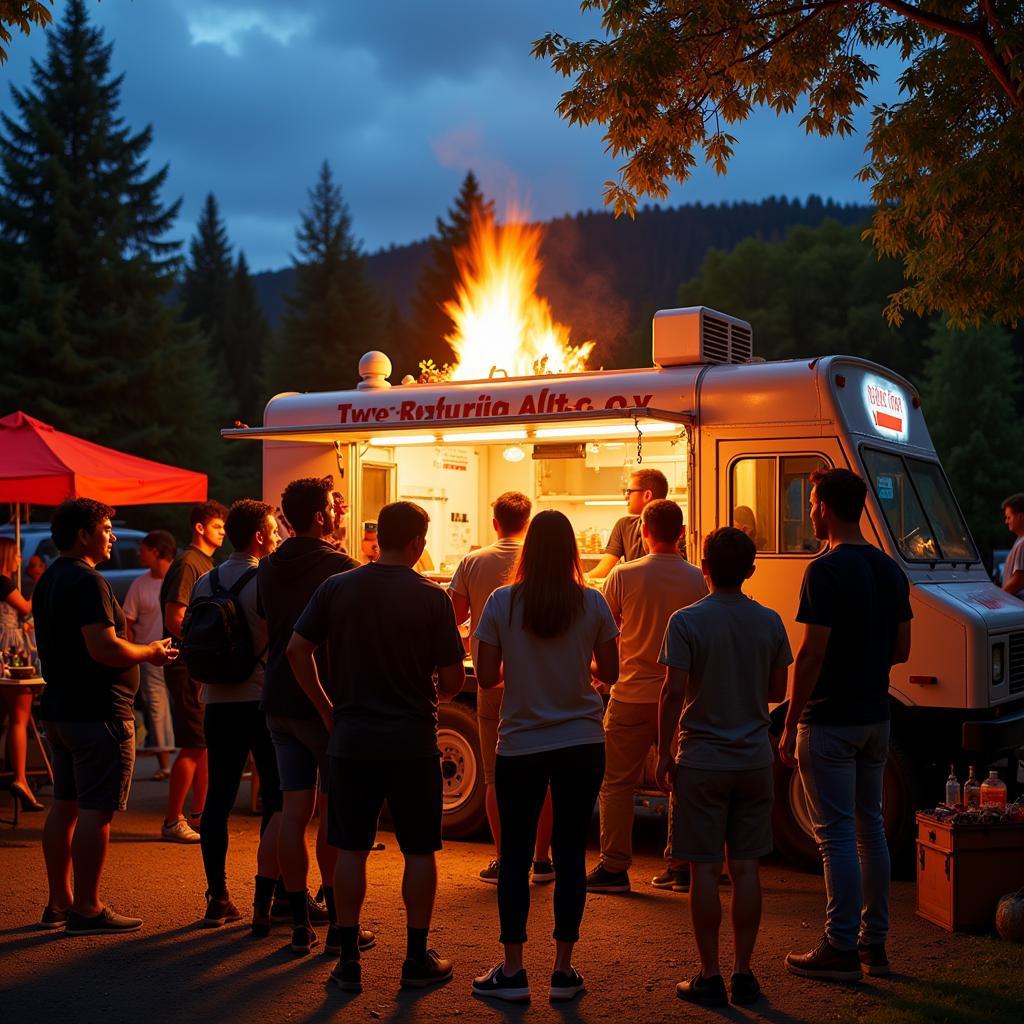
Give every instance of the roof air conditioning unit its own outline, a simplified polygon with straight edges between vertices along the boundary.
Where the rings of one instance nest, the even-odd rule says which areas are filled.
[[[723,364],[749,362],[752,358],[752,328],[748,322],[702,306],[656,311],[653,321],[653,362],[659,367],[706,363]]]

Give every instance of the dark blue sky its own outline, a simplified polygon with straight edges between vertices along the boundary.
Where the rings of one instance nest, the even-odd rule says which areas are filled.
[[[323,158],[329,160],[352,212],[355,232],[369,251],[426,237],[452,201],[467,168],[476,171],[486,192],[504,202],[518,197],[538,220],[601,205],[602,182],[615,176],[616,163],[604,154],[600,129],[570,128],[553,109],[567,82],[529,55],[531,41],[552,29],[580,38],[596,34],[596,22],[583,19],[574,0],[521,0],[499,4],[478,0],[144,0],[88,0],[89,13],[114,44],[113,71],[125,73],[121,112],[131,127],[153,126],[152,162],[171,165],[166,197],[184,199],[176,237],[189,238],[206,192],[215,192],[234,244],[243,248],[254,270],[284,267],[293,249],[297,217]],[[797,124],[805,109],[783,119],[765,111],[732,130],[740,142],[726,178],[701,168],[686,187],[673,190],[672,203],[818,194],[844,201],[866,201],[867,190],[853,179],[862,162],[869,107],[858,118],[859,133],[846,140],[808,138]],[[45,32],[36,31],[28,38],[16,35],[0,75],[7,84],[28,85],[30,59],[45,54]],[[894,97],[893,61],[888,61],[872,100]],[[12,111],[8,89],[1,90],[0,111]],[[55,19],[63,16],[64,0],[54,0]]]

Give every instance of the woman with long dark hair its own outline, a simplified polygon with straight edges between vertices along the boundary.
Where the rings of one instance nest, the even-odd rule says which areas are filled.
[[[552,1001],[569,1000],[583,990],[583,979],[570,963],[586,901],[585,845],[604,771],[603,702],[592,685],[592,672],[602,682],[613,683],[618,676],[617,626],[600,592],[585,587],[572,525],[562,513],[550,509],[535,516],[526,535],[513,584],[493,591],[474,634],[480,645],[476,669],[478,686],[487,689],[505,681],[497,750],[495,782],[501,825],[501,841],[498,898],[504,961],[473,982],[474,994],[511,1001],[528,1001],[529,989],[523,958],[530,898],[529,870],[539,815],[550,785],[553,814],[552,852],[555,870],[554,911],[556,948],[550,993]]]

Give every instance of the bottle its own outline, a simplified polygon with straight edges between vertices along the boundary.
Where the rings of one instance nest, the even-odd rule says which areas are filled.
[[[963,786],[963,801],[968,809],[977,809],[980,805],[980,784],[976,775],[975,766],[970,766],[968,777]]]
[[[946,781],[945,788],[945,805],[952,808],[959,804],[961,800],[961,788],[955,772],[955,764],[950,764],[950,774]]]
[[[990,770],[988,779],[980,785],[980,804],[983,809],[1001,810],[1005,809],[1007,800],[1007,788],[1005,783],[1000,779],[997,770]]]

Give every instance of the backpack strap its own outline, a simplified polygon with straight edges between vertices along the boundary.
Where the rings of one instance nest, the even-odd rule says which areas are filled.
[[[257,575],[258,567],[252,566],[241,575],[227,592],[239,602],[239,607],[244,617],[244,609],[241,608],[240,595],[245,586]],[[260,652],[256,652],[256,658],[257,662],[262,668],[266,669],[266,663],[265,656],[269,648],[269,637],[268,642]]]

